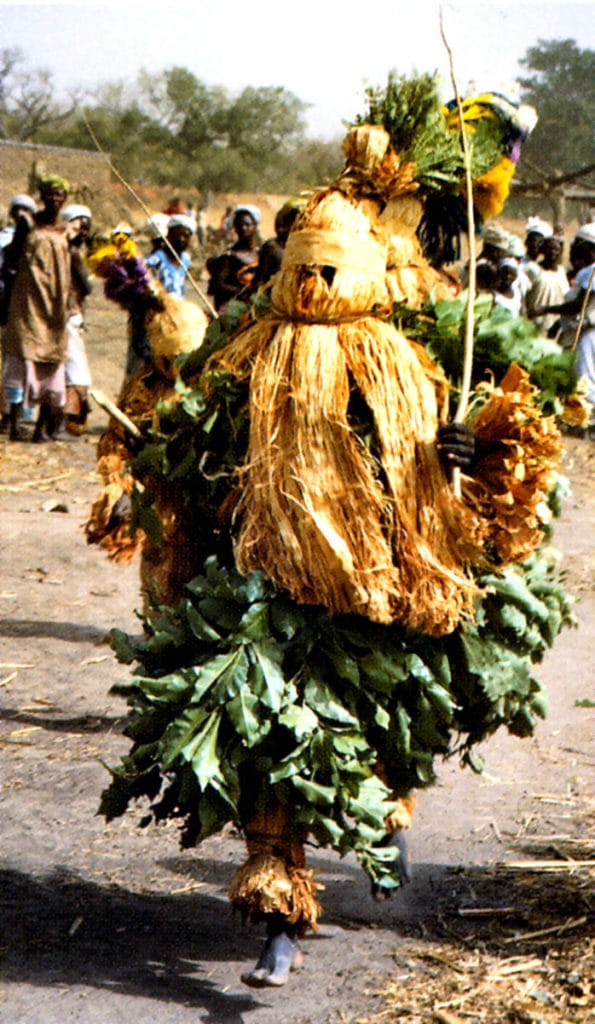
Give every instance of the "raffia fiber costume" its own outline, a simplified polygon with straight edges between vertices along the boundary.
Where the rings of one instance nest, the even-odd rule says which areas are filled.
[[[389,319],[389,284],[396,277],[394,236],[398,197],[408,190],[410,169],[401,167],[382,128],[355,128],[346,140],[347,169],[337,185],[314,194],[289,237],[281,269],[271,292],[272,314],[239,334],[206,368],[250,377],[250,438],[235,516],[234,554],[240,573],[260,570],[299,604],[323,605],[333,615],[357,614],[379,623],[397,622],[409,629],[436,636],[451,633],[463,617],[472,617],[476,588],[467,567],[485,561],[487,536],[497,548],[509,543],[509,528],[497,524],[493,506],[471,515],[468,504],[455,498],[434,446],[439,422],[438,397],[445,398],[446,382],[423,352],[398,333]],[[273,810],[245,822],[250,859],[232,884],[232,901],[252,913],[276,908],[293,920],[312,927],[318,910],[303,899],[303,846],[279,837],[292,837],[291,809],[273,805]],[[355,392],[370,410],[375,432],[372,452],[356,434],[349,420]],[[504,439],[517,412],[494,395],[481,419],[493,441],[492,417],[499,416],[497,438]],[[418,293],[409,282],[409,299],[429,291],[425,281],[438,277],[419,254]],[[408,826],[413,800],[405,798],[389,817],[389,827]],[[557,434],[552,424],[543,434],[543,453],[551,457],[557,450]],[[540,536],[534,529],[512,557],[528,555]],[[549,471],[536,489],[528,480],[527,491],[542,497],[551,481]],[[287,870],[295,885],[272,895]],[[484,502],[491,503],[489,488],[476,483]]]
[[[437,425],[446,415],[447,382],[423,350],[398,332],[392,322],[391,282],[394,223],[383,224],[382,213],[414,188],[412,167],[401,164],[382,128],[360,126],[345,139],[346,169],[334,185],[313,193],[290,234],[267,312],[240,329],[189,383],[185,401],[201,405],[191,434],[180,412],[170,414],[167,454],[156,446],[143,482],[186,471],[186,508],[194,506],[195,526],[204,538],[204,569],[184,589],[174,610],[148,614],[148,641],[135,649],[121,636],[115,638],[121,658],[142,663],[131,687],[134,744],[103,796],[102,809],[109,819],[122,812],[132,797],[148,794],[156,820],[175,815],[184,821],[183,843],[191,846],[233,820],[245,833],[249,858],[232,879],[231,902],[253,919],[281,915],[299,934],[317,926],[319,886],[306,866],[303,845],[308,835],[344,854],[353,849],[371,878],[398,885],[397,851],[378,847],[383,834],[409,825],[413,789],[433,781],[432,757],[451,749],[451,731],[466,732],[470,745],[502,724],[526,733],[543,710],[541,689],[524,668],[522,696],[509,677],[497,701],[486,697],[472,659],[483,643],[473,616],[483,597],[478,575],[495,567],[508,587],[507,562],[528,557],[539,542],[559,439],[554,422],[541,417],[525,373],[516,370],[498,387],[486,387],[476,415],[482,438],[493,445],[458,499],[454,496],[436,448]],[[167,554],[175,561],[180,545],[173,536]],[[420,278],[439,279],[425,263]],[[181,438],[187,438],[186,455],[179,456]]]

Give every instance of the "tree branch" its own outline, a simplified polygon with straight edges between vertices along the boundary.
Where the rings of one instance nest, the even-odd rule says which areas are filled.
[[[521,182],[517,181],[513,183],[513,189],[518,192],[522,192],[526,190],[538,190],[545,193],[555,190],[561,186],[578,180],[583,177],[587,176],[595,171],[595,162],[570,172],[564,173],[557,172],[548,175],[540,168],[529,160],[524,160],[525,165],[541,177],[541,183]]]

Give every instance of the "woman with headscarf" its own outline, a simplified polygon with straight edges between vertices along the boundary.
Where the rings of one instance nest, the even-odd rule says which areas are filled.
[[[90,409],[88,392],[92,382],[85,344],[84,303],[92,288],[90,277],[85,265],[84,255],[90,231],[92,215],[89,207],[79,204],[70,204],[62,210],[62,218],[66,223],[70,244],[72,271],[72,287],[70,305],[70,314],[67,325],[67,353],[65,366],[66,382],[66,400],[64,408],[65,430],[75,437],[83,433]]]
[[[35,215],[23,210],[17,220],[14,238],[6,253],[5,265],[12,278],[4,342],[7,364],[5,382],[8,387],[24,387],[26,404],[39,404],[39,413],[33,437],[34,441],[54,439],[61,425],[65,400],[66,325],[68,320],[71,289],[71,258],[66,226],[59,222],[59,213],[65,202],[69,187],[65,180],[55,175],[47,175],[40,180],[39,187],[42,207]],[[21,440],[17,425],[22,404],[13,402],[10,408],[9,440]]]
[[[167,292],[181,298],[185,297],[185,291],[187,272],[190,265],[190,257],[187,253],[193,234],[196,230],[196,222],[194,218],[182,213],[171,215],[167,222],[166,244],[154,249],[145,261],[154,278],[159,281]]]
[[[209,258],[206,265],[210,277],[208,293],[213,296],[214,306],[218,312],[225,312],[228,303],[246,290],[250,290],[258,263],[259,253],[258,227],[261,219],[258,207],[251,205],[241,205],[236,207],[233,222],[233,228],[237,236],[237,241],[220,256]]]

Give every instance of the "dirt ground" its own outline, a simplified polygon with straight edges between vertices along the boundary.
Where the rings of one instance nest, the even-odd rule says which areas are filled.
[[[107,770],[126,749],[123,700],[109,694],[110,685],[127,680],[129,668],[116,664],[105,636],[113,625],[138,633],[138,566],[117,567],[85,542],[82,526],[95,489],[94,448],[105,417],[96,408],[88,435],[74,442],[42,445],[1,441],[0,730],[2,925],[0,931],[0,1020],[6,1024],[197,1024],[338,1024],[408,1022],[543,1024],[594,1021],[592,920],[588,894],[595,864],[593,710],[594,442],[567,437],[563,468],[573,487],[555,531],[576,600],[577,630],[566,630],[537,672],[550,688],[551,712],[532,740],[497,735],[484,747],[487,769],[481,778],[449,761],[440,769],[440,783],[421,796],[409,843],[415,872],[413,884],[384,905],[372,902],[366,880],[355,863],[313,849],[310,859],[326,888],[320,933],[305,941],[306,965],[283,989],[254,991],[242,985],[239,974],[257,957],[262,935],[257,927],[242,928],[229,909],[226,894],[232,871],[243,859],[243,842],[232,830],[193,851],[180,851],[175,826],[139,830],[140,810],[106,826],[96,813]],[[95,385],[115,397],[124,366],[124,317],[95,295],[88,310],[88,346]]]

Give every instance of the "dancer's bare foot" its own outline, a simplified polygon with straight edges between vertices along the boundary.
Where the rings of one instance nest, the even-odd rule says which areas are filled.
[[[399,830],[385,836],[379,845],[383,847],[397,847],[399,851],[399,858],[397,863],[400,885],[404,886],[410,883],[412,877],[405,834],[403,830]],[[378,902],[390,899],[395,891],[393,887],[383,886],[382,883],[371,882],[371,893],[374,899]]]
[[[268,986],[279,987],[287,982],[290,971],[298,969],[303,966],[303,954],[297,940],[295,926],[289,925],[282,915],[271,915],[267,923],[267,937],[261,954],[254,968],[249,972],[242,974],[242,982],[253,987],[264,987]]]

